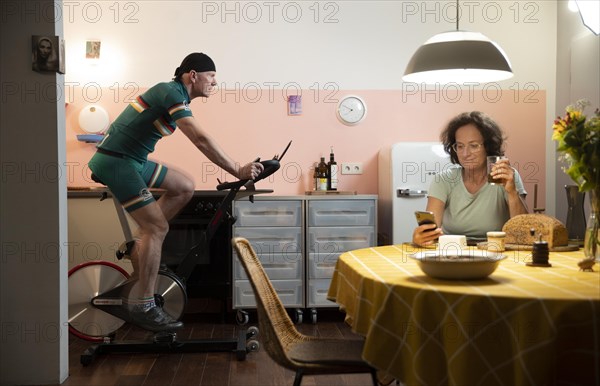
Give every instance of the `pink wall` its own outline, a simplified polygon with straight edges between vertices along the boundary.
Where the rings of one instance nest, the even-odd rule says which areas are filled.
[[[495,118],[504,129],[508,138],[507,154],[513,165],[519,169],[529,193],[528,200],[529,209],[533,208],[533,185],[538,184],[538,206],[543,208],[545,193],[545,131],[550,129],[545,119],[546,91],[521,91],[489,89],[485,91],[469,90],[457,91],[452,89],[418,93],[411,90],[346,90],[333,92],[326,90],[303,90],[303,114],[299,116],[288,116],[282,90],[235,90],[221,91],[207,100],[194,100],[191,105],[195,116],[233,158],[243,163],[260,156],[265,159],[281,152],[289,140],[293,143],[282,164],[282,168],[271,180],[258,183],[259,188],[274,189],[276,195],[298,195],[310,189],[313,163],[324,155],[328,160],[329,148],[333,144],[337,162],[363,162],[364,175],[340,175],[339,190],[355,191],[360,194],[378,194],[377,174],[379,149],[402,141],[437,141],[442,127],[455,115],[464,111],[481,110]],[[90,99],[82,89],[74,89],[72,101],[67,108],[67,159],[69,163],[69,185],[78,186],[92,185],[86,165],[94,150],[94,145],[76,141],[76,134],[82,134],[77,118],[81,108],[92,102],[102,105],[109,113],[111,120],[119,114],[130,97],[129,90],[116,91],[107,88],[102,90],[99,98]],[[211,190],[217,185],[216,177],[224,179],[220,171],[195,149],[181,132],[177,131],[173,135],[160,141],[152,158],[184,171],[194,178],[197,189]],[[348,94],[360,95],[367,104],[367,117],[360,125],[349,127],[338,122],[335,113],[337,100]]]

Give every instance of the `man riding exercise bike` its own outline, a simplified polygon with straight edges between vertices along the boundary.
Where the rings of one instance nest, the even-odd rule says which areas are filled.
[[[240,180],[253,180],[264,170],[260,162],[251,162],[241,166],[226,154],[221,148],[197,122],[192,113],[189,104],[195,97],[209,97],[216,82],[216,67],[211,58],[201,52],[187,55],[176,70],[173,81],[156,84],[131,102],[112,124],[89,164],[95,178],[107,186],[139,226],[134,245],[130,250],[130,256],[133,264],[135,283],[126,301],[131,320],[141,327],[155,332],[172,330],[183,327],[182,321],[176,321],[155,304],[154,291],[160,264],[162,244],[169,228],[168,223],[185,205],[191,198],[194,191],[193,181],[178,171],[148,160],[149,153],[153,152],[158,140],[172,134],[177,126],[199,150],[211,161]],[[166,191],[156,201],[148,188],[160,188]]]

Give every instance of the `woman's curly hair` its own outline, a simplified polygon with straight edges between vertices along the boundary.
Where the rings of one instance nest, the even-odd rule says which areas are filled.
[[[457,154],[452,147],[456,142],[456,133],[459,128],[472,123],[480,132],[484,140],[483,144],[487,155],[504,155],[503,143],[505,138],[501,129],[497,123],[490,117],[482,112],[474,111],[463,113],[457,116],[450,121],[445,129],[440,135],[440,139],[443,144],[445,150],[449,155],[453,164],[459,163]]]

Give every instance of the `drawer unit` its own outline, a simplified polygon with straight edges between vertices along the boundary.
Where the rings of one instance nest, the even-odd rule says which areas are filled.
[[[330,283],[339,255],[347,251],[371,247],[376,245],[376,226],[377,196],[308,196],[296,197],[258,196],[254,203],[244,200],[234,202],[233,212],[237,220],[233,228],[233,236],[247,238],[256,252],[272,284],[286,308],[296,308],[296,321],[302,322],[302,308],[311,308],[310,315],[312,322],[316,322],[316,309],[322,307],[336,307],[335,303],[326,299]],[[233,275],[233,307],[238,310],[238,323],[243,314],[246,322],[248,315],[243,309],[255,308],[255,301],[253,291],[245,273],[234,252]]]
[[[291,307],[297,307],[302,308],[304,303],[303,298],[303,280],[280,280],[274,281],[272,280],[274,288],[284,305]],[[234,308],[256,308],[256,303],[252,286],[248,280],[238,280],[235,285],[234,292]]]
[[[250,242],[253,248],[259,256],[270,254],[290,255],[293,258],[302,251],[302,228],[298,226],[296,227],[235,227],[237,237],[244,237]]]
[[[309,280],[307,288],[307,300],[308,304],[317,305],[321,307],[337,307],[336,303],[331,301],[327,299],[327,295],[331,279],[330,278],[326,279],[319,279]]]
[[[304,284],[305,280],[304,237],[302,225],[303,219],[303,200],[281,200],[257,199],[254,203],[244,200],[234,202],[234,215],[236,219],[233,230],[234,236],[246,238],[256,252],[272,284],[286,307],[303,307],[305,293]],[[252,289],[245,273],[234,252],[233,275],[233,307],[239,310],[245,308],[255,308],[255,301]]]
[[[308,227],[307,238],[307,249],[310,254],[336,255],[335,258],[340,254],[347,251],[369,247],[374,245],[375,239],[375,231],[373,227],[362,226],[358,227],[351,227],[345,226],[343,227]]]
[[[340,253],[330,253],[318,254],[312,253],[308,255],[307,268],[307,277],[310,279],[316,279],[331,278]]]
[[[272,280],[277,280],[290,279],[303,280],[303,264],[304,260],[301,254],[296,254],[292,260],[290,256],[274,255],[260,255],[259,259],[268,276]],[[234,270],[234,280],[247,280],[247,276],[241,264],[236,264]],[[237,255],[233,257],[237,259]]]
[[[346,251],[371,247],[376,245],[376,200],[338,199],[340,200],[310,200],[307,204],[306,251],[307,255],[307,302],[306,306],[311,308],[336,306],[325,297],[339,256]],[[313,321],[316,321],[316,313],[313,309],[312,315]]]
[[[376,209],[374,200],[330,200],[316,201],[308,201],[308,227],[319,226],[373,226],[375,218]]]
[[[292,201],[261,201],[257,200],[253,203],[246,201],[238,201],[234,202],[234,215],[237,219],[235,227],[268,227],[272,226],[283,227],[301,227],[302,223],[302,203],[300,200]]]

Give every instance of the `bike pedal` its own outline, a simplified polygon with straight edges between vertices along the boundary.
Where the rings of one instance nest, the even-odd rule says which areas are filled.
[[[132,250],[135,244],[135,241],[131,241],[127,242],[123,242],[118,248],[115,254],[118,260],[119,259],[120,260],[124,258],[129,259],[131,259],[131,256]]]
[[[176,340],[177,334],[173,332],[159,332],[154,335],[154,342],[157,343],[174,343]]]

